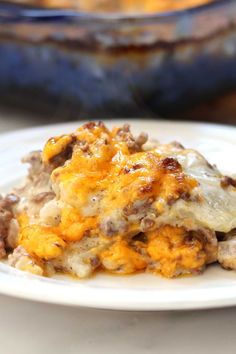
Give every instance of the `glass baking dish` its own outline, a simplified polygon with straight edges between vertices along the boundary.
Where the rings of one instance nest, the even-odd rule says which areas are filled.
[[[236,81],[236,0],[217,0],[211,3],[186,10],[154,14],[134,15],[94,13],[85,13],[67,9],[54,9],[38,8],[0,2],[0,104],[21,107],[47,114],[59,114],[66,118],[131,117],[181,117],[205,119],[218,118],[224,121],[231,119],[234,123]]]

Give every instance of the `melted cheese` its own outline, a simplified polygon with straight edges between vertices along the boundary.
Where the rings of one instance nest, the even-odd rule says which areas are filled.
[[[65,149],[67,145],[71,143],[73,139],[73,136],[71,135],[65,135],[58,137],[54,137],[48,140],[48,141],[44,149],[44,155],[43,153],[44,162],[46,162],[47,163],[50,159],[59,154]]]
[[[147,234],[150,239],[147,250],[152,259],[158,262],[158,266],[156,270],[166,277],[171,278],[181,273],[187,273],[201,270],[206,262],[206,255],[202,242],[196,238],[192,238],[188,239],[188,235],[184,229],[170,226],[164,226],[156,230]]]
[[[195,180],[184,175],[180,165],[175,168],[169,170],[164,167],[162,156],[154,151],[131,153],[126,143],[116,139],[117,129],[110,132],[102,126],[96,126],[91,129],[82,126],[74,135],[78,144],[74,149],[71,159],[63,166],[55,169],[52,174],[52,182],[57,186],[60,192],[58,198],[68,207],[62,208],[62,216],[59,231],[63,239],[70,241],[79,241],[87,230],[95,230],[99,233],[98,227],[100,222],[115,211],[122,211],[125,207],[133,204],[138,201],[144,201],[151,198],[160,200],[165,202],[177,200],[182,193],[190,192],[198,184]],[[47,143],[43,153],[43,158],[46,163],[53,157],[53,153],[61,151],[65,141],[70,141],[69,137],[63,136]],[[79,148],[79,144],[88,145],[88,151],[85,152]],[[96,208],[92,207],[97,197],[98,201]],[[135,228],[130,223],[130,229]]]
[[[23,246],[29,253],[39,258],[43,259],[48,260],[59,257],[62,253],[62,250],[66,245],[62,238],[58,236],[56,229],[51,227],[46,227],[39,225],[29,225],[27,216],[21,215],[19,218],[20,227],[19,244]]]
[[[119,240],[112,245],[109,249],[101,253],[101,259],[103,264],[107,269],[111,271],[115,271],[116,273],[129,274],[146,268],[147,264],[144,257],[140,254],[136,252],[131,248],[129,247],[128,243],[124,240]]]
[[[79,241],[83,238],[86,233],[86,231],[90,231],[95,229],[97,225],[97,218],[95,217],[88,217],[86,218],[81,216],[75,208],[73,208],[67,207],[62,209],[61,217],[61,221],[60,225],[59,230],[61,237],[66,241]]]
[[[19,244],[23,245],[29,253],[43,259],[48,260],[59,257],[68,243],[82,240],[84,236],[96,235],[103,239],[107,237],[101,226],[105,219],[117,215],[122,215],[127,207],[148,202],[153,204],[152,206],[158,214],[162,212],[161,206],[175,202],[184,194],[189,194],[198,184],[195,179],[188,177],[183,173],[181,165],[174,159],[165,160],[161,153],[154,150],[136,152],[129,148],[129,142],[119,138],[117,129],[110,131],[102,125],[92,125],[83,126],[71,135],[66,135],[50,139],[45,146],[43,153],[43,160],[45,164],[49,164],[70,146],[71,150],[71,158],[60,167],[54,169],[51,175],[51,180],[61,206],[61,216],[60,223],[55,227],[48,227],[44,225],[30,225],[28,221],[21,220],[21,229]],[[204,261],[204,257],[196,258],[201,252],[201,244],[195,243],[193,250],[182,245],[183,237],[183,229],[170,228],[148,235],[150,241],[147,249],[150,257],[162,264],[164,275],[170,277],[175,273],[176,268],[180,266],[185,268],[198,269]],[[112,271],[122,272],[123,274],[130,273],[143,269],[148,265],[144,257],[129,246],[128,240],[130,236],[140,232],[140,220],[129,220],[128,225],[118,230],[115,241],[109,249],[101,252],[99,256],[103,264]],[[172,255],[171,244],[174,244],[174,252]]]

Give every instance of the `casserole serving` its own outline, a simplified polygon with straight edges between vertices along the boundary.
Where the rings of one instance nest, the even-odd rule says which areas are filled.
[[[160,274],[169,278],[187,274],[200,274],[208,264],[218,261],[225,268],[236,269],[235,235],[236,221],[236,182],[234,178],[222,175],[215,166],[210,165],[196,150],[186,149],[178,143],[163,144],[147,141],[147,135],[143,133],[135,138],[132,134],[128,125],[110,130],[102,123],[89,122],[72,133],[49,139],[42,152],[32,152],[23,161],[31,164],[28,177],[23,185],[1,199],[1,256],[8,254],[8,263],[14,267],[39,275],[49,276],[58,271],[74,275],[80,278],[88,277],[96,271],[106,270],[113,273],[126,274],[146,271]]]

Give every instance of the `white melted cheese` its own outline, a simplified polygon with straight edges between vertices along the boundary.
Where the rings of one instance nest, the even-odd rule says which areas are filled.
[[[221,232],[228,232],[236,227],[236,189],[230,186],[226,188],[221,188],[221,179],[223,177],[216,167],[210,166],[203,156],[199,153],[193,150],[171,150],[169,146],[166,150],[166,156],[171,156],[177,159],[181,165],[185,174],[194,178],[199,182],[199,186],[194,189],[191,196],[193,200],[189,201],[179,200],[165,211],[158,219],[158,224],[172,224],[186,227],[190,229],[196,229],[200,227],[207,228]],[[165,150],[163,146],[156,150],[165,154]],[[200,200],[194,200],[194,196],[199,196]]]

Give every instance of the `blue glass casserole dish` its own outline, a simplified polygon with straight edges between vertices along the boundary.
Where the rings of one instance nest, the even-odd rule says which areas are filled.
[[[72,10],[36,8],[0,2],[0,104],[23,107],[47,114],[62,114],[65,118],[84,117],[142,117],[149,116],[180,117],[195,118],[201,112],[201,119],[210,118],[209,112],[222,115],[222,121],[227,120],[233,111],[214,109],[218,101],[225,97],[230,97],[230,105],[236,109],[234,97],[236,90],[236,0],[217,0],[212,3],[186,10],[148,15],[131,15],[83,13]]]

